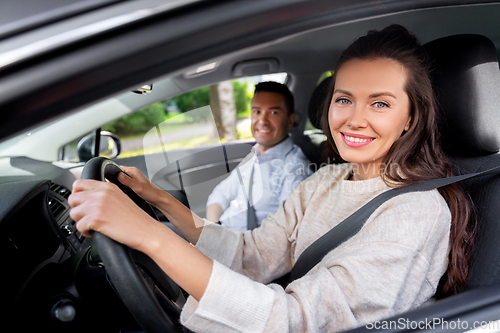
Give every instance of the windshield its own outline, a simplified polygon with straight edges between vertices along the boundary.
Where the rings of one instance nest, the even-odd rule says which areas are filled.
[[[32,130],[13,137],[13,138],[0,142],[0,156],[10,156],[14,155],[10,149],[23,140],[28,138],[35,133],[39,132],[40,131],[50,125],[52,123],[49,123]]]

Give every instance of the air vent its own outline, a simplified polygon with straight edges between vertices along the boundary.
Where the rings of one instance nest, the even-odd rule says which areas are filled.
[[[65,208],[57,199],[49,197],[48,199],[48,203],[54,217],[57,217]]]
[[[50,190],[57,193],[63,197],[67,199],[71,193],[68,189],[61,185],[55,184],[57,183],[52,183]]]
[[[49,194],[47,198],[47,202],[53,215],[56,219],[59,218],[59,215],[65,212],[69,207],[66,200],[71,193],[67,188],[61,185],[54,183],[52,183],[50,187]]]

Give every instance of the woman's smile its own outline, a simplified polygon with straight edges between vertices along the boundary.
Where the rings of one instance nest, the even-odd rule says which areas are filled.
[[[375,138],[366,136],[365,135],[355,134],[347,132],[341,132],[341,134],[342,138],[347,146],[356,148],[363,147],[369,144],[375,140]]]

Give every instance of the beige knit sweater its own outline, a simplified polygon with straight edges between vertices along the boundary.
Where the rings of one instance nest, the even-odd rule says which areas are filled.
[[[290,284],[286,289],[269,282],[291,270],[297,258],[314,241],[378,194],[389,189],[380,178],[358,181],[345,180],[351,168],[350,164],[325,166],[298,186],[274,215],[270,214],[260,228],[242,233],[237,233],[210,222],[206,223],[196,247],[214,261],[213,271],[205,293],[200,302],[190,297],[182,312],[180,321],[194,332],[331,332],[345,330],[397,314],[419,306],[434,294],[439,280],[446,270],[451,216],[447,204],[437,190],[403,194],[387,201],[374,212],[360,232],[326,255],[324,259],[306,275]]]

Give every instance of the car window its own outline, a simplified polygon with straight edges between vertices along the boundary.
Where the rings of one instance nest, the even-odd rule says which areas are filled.
[[[255,86],[258,82],[269,81],[286,82],[287,77],[286,73],[273,74],[248,77],[219,83],[215,85],[202,87],[172,98],[155,103],[103,126],[102,130],[114,133],[120,137],[121,145],[121,152],[118,158],[125,158],[157,153],[167,150],[194,148],[227,142],[242,140],[252,140],[252,135],[250,129],[250,103]],[[158,142],[158,133],[160,137],[162,142]],[[223,107],[230,104],[228,108]]]

